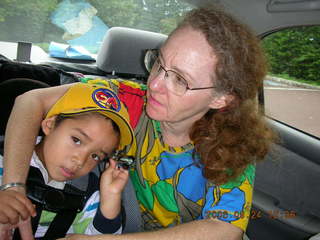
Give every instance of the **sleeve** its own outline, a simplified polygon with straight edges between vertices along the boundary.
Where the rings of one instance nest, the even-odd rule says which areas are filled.
[[[108,219],[104,217],[100,210],[100,208],[99,207],[94,218],[93,223],[94,228],[98,230],[101,233],[109,233],[120,234],[122,231],[122,216],[120,212],[116,218],[112,219]]]
[[[206,201],[204,206],[202,210],[202,218],[216,218],[222,221],[228,222],[240,228],[245,232],[250,218],[250,213],[252,202],[253,185],[253,181],[255,173],[255,168],[253,165],[249,165],[242,175],[236,179],[236,180],[220,186],[216,186],[212,185],[208,187],[206,197]]]

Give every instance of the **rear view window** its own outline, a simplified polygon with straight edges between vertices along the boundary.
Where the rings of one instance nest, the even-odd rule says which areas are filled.
[[[267,54],[270,66],[270,72],[264,83],[264,97],[265,111],[266,115],[316,137],[320,138],[320,39],[320,26],[310,26],[308,27],[302,27],[283,30],[272,34],[263,39],[263,46]]]
[[[52,42],[55,43],[54,48],[65,47],[59,44],[83,47],[92,54],[96,54],[100,46],[104,36],[110,27],[117,26],[134,28],[167,34],[176,27],[177,22],[184,13],[193,7],[186,3],[178,1],[162,0],[55,0],[1,0],[0,11],[0,41],[11,42],[32,42],[48,52]]]

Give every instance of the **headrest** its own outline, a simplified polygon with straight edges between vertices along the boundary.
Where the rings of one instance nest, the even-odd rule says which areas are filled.
[[[128,74],[146,76],[147,72],[144,66],[144,54],[146,49],[152,49],[159,48],[163,44],[167,37],[166,35],[152,32],[122,27],[113,27],[108,30],[105,36],[97,56],[97,67],[101,70],[108,73],[112,73],[119,74],[117,73]]]

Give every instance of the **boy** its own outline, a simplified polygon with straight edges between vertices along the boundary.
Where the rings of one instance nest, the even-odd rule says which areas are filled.
[[[38,214],[32,220],[36,238],[53,239],[72,233],[98,234],[103,233],[121,233],[121,193],[128,179],[128,172],[116,164],[111,158],[109,166],[102,174],[100,180],[100,194],[99,190],[99,183],[96,175],[90,172],[100,163],[111,157],[116,149],[125,147],[133,142],[133,133],[129,123],[129,117],[125,107],[111,89],[106,87],[92,84],[78,83],[71,87],[58,101],[51,109],[41,124],[42,131],[45,135],[35,147],[27,182],[27,195],[36,206]],[[12,222],[10,212],[12,211],[22,216],[19,210],[21,205],[11,194],[10,187],[26,187],[20,183],[13,183],[0,186],[1,190],[8,192],[8,201],[0,201],[0,209],[6,209],[8,223]],[[80,178],[82,176],[82,181],[75,181]],[[0,174],[0,184],[2,179],[2,174]],[[0,167],[2,168],[2,158]]]

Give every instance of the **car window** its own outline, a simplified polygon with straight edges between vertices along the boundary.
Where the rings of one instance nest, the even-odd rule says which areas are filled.
[[[30,42],[39,46],[47,52],[50,50],[54,51],[65,45],[58,45],[63,44],[83,47],[92,54],[96,54],[99,48],[105,34],[109,28],[116,26],[127,27],[167,34],[175,27],[180,17],[187,11],[194,7],[187,3],[179,1],[161,0],[57,0],[3,0],[0,6],[0,41],[11,42]],[[75,53],[77,49],[70,51],[70,56]]]
[[[320,26],[305,26],[286,29],[270,34],[263,39],[262,43],[267,55],[269,62],[269,73],[264,82],[264,96],[265,112],[267,116],[314,136],[320,138],[320,67]]]

